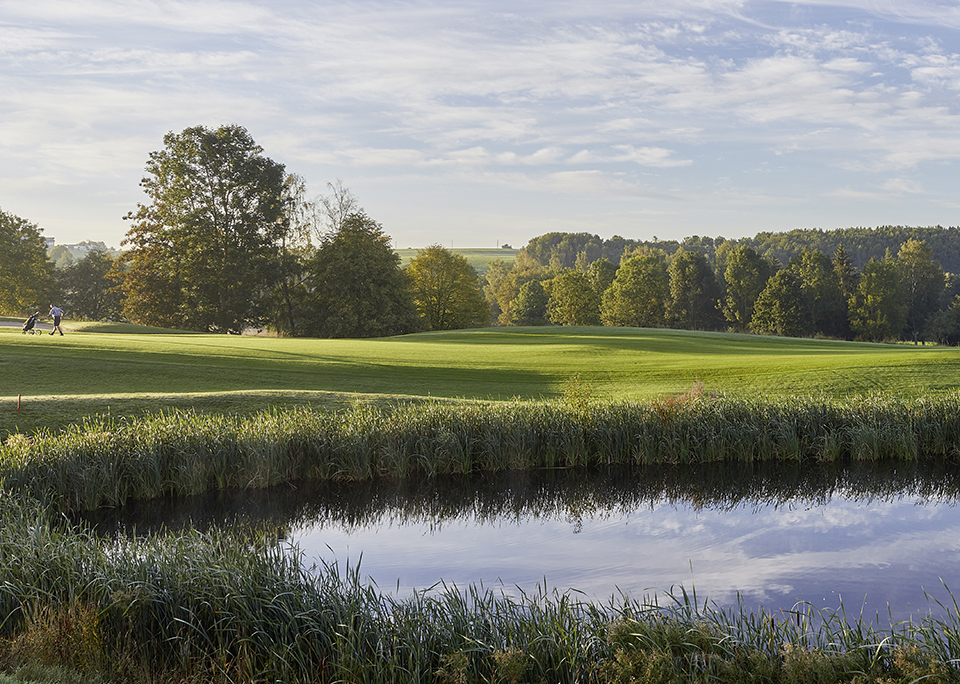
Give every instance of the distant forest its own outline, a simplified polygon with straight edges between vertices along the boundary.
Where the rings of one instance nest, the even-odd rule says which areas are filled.
[[[692,236],[681,240],[632,240],[617,235],[607,240],[588,233],[549,233],[532,239],[518,252],[513,264],[490,262],[483,291],[491,307],[491,318],[501,325],[597,325],[717,330],[791,336],[818,336],[841,339],[934,341],[944,344],[960,345],[960,228],[885,226],[876,229],[794,230],[783,233],[761,233],[752,238],[733,239]]]
[[[588,233],[549,233],[532,239],[522,251],[536,264],[543,267],[576,268],[578,256],[582,265],[604,257],[617,266],[624,253],[642,246],[659,249],[671,255],[680,247],[703,254],[715,270],[724,265],[724,256],[737,247],[748,245],[760,255],[784,265],[804,251],[818,250],[829,256],[834,255],[841,244],[856,268],[861,269],[871,258],[882,260],[888,249],[895,257],[901,245],[909,240],[924,241],[947,274],[960,273],[960,227],[940,227],[881,226],[876,228],[855,227],[831,230],[811,229],[797,229],[782,233],[762,232],[751,238],[735,238],[690,236],[682,240],[636,240],[615,236],[607,240]]]

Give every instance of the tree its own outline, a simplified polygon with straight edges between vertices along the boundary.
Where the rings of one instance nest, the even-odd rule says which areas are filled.
[[[280,236],[277,261],[278,283],[273,293],[271,312],[272,325],[277,332],[293,336],[300,335],[299,324],[306,314],[307,291],[304,282],[304,265],[313,251],[312,237],[322,235],[320,227],[323,220],[321,208],[322,200],[310,199],[307,195],[306,184],[303,178],[295,174],[289,174],[284,181],[284,202],[286,209],[285,229]]]
[[[390,237],[384,233],[381,225],[362,212],[348,215],[338,230],[324,235],[316,254],[307,265],[305,282],[309,293],[310,318],[301,326],[308,334],[332,338],[377,337],[408,333],[418,329],[418,318],[408,276],[400,269],[400,256],[392,249]]]
[[[938,344],[954,346],[960,343],[960,296],[955,296],[952,302],[945,308],[936,312],[929,317],[925,330],[925,338]]]
[[[184,315],[185,305],[182,284],[175,270],[177,263],[173,247],[169,240],[157,237],[155,244],[144,242],[135,249],[122,254],[112,273],[123,296],[123,317],[133,322],[149,326],[172,328],[187,328],[190,324]]]
[[[601,306],[601,318],[604,325],[615,326],[650,327],[663,326],[666,322],[667,307],[670,296],[669,279],[662,255],[650,250],[624,257],[613,282],[603,295]]]
[[[550,323],[547,312],[549,298],[541,282],[536,280],[532,280],[523,284],[511,308],[511,322],[515,325],[546,325]]]
[[[528,259],[538,266],[543,267],[549,267],[556,270],[574,268],[581,253],[583,252],[582,263],[587,266],[603,254],[603,241],[599,236],[586,233],[572,233],[552,232],[532,239],[521,251],[524,259]]]
[[[850,303],[850,323],[853,331],[865,339],[879,341],[899,337],[907,323],[907,296],[898,267],[889,254],[881,261],[872,258],[862,270],[856,292]]]
[[[52,280],[53,264],[48,260],[44,238],[37,225],[15,215],[0,210],[0,311],[18,315],[30,313],[48,304],[53,284]]]
[[[600,324],[599,313],[599,299],[585,274],[577,271],[565,271],[552,280],[550,286],[548,306],[548,316],[553,324],[570,326],[595,325]]]
[[[801,336],[809,333],[811,329],[808,304],[805,300],[802,278],[792,269],[783,269],[772,276],[756,301],[750,327],[755,333],[785,336]]]
[[[484,288],[488,301],[492,301],[497,304],[490,307],[494,311],[498,311],[497,320],[500,325],[508,325],[515,324],[513,309],[521,289],[525,283],[533,281],[544,282],[552,277],[551,272],[538,267],[534,268],[520,263],[522,260],[518,258],[517,263],[511,267],[501,262],[491,262],[486,278],[487,282]]]
[[[54,264],[56,268],[64,269],[74,263],[73,257],[69,249],[66,245],[58,245],[51,249],[48,254],[49,258]]]
[[[896,261],[904,285],[907,302],[907,317],[906,326],[915,344],[926,321],[938,308],[940,296],[944,289],[946,281],[944,273],[938,262],[933,259],[932,250],[922,241],[911,239],[901,245]]]
[[[278,245],[288,229],[284,166],[264,156],[261,149],[243,127],[233,125],[211,130],[200,126],[164,136],[165,149],[151,153],[141,185],[151,201],[126,217],[133,222],[124,244],[133,245],[125,260],[129,265],[123,286],[126,296],[125,313],[129,318],[142,322],[159,318],[189,329],[239,333],[246,326],[258,324],[263,314],[263,305],[278,279]],[[147,290],[153,283],[176,296],[161,302],[160,311],[153,311],[156,300]]]
[[[91,320],[119,320],[122,316],[122,294],[115,288],[116,282],[110,277],[116,260],[103,250],[96,249],[89,252],[85,258],[70,265],[60,271],[59,278],[63,295],[63,307],[73,318]]]
[[[723,307],[724,317],[738,330],[743,331],[747,329],[751,322],[756,301],[760,293],[764,290],[773,270],[768,262],[748,246],[741,246],[726,254],[726,266],[724,274],[726,285],[726,295]]]
[[[849,306],[855,295],[859,281],[859,275],[850,257],[847,253],[842,243],[838,243],[832,262],[834,271],[837,277],[840,290],[841,301],[838,325],[838,336],[848,339],[852,338],[853,334],[850,324],[850,317]]]
[[[610,286],[616,277],[617,267],[605,257],[601,257],[589,265],[585,271],[595,291],[600,299]]]
[[[798,274],[801,280],[804,299],[808,307],[809,314],[808,318],[813,331],[826,335],[842,337],[846,331],[846,310],[843,304],[839,278],[830,259],[819,250],[805,250],[791,261],[789,268]]]
[[[668,269],[671,296],[670,309],[670,316],[672,324],[682,329],[715,329],[720,323],[719,300],[721,293],[713,271],[702,253],[690,251],[680,248],[675,253]]]
[[[488,269],[484,277],[483,292],[491,311],[491,315],[495,323],[505,324],[510,322],[501,320],[505,308],[509,308],[507,302],[501,304],[499,296],[500,290],[508,278],[514,265],[504,261],[495,260],[488,262]]]
[[[327,182],[327,188],[331,194],[319,197],[318,201],[320,209],[318,226],[319,230],[318,236],[322,240],[322,234],[340,230],[346,220],[353,215],[361,211],[357,198],[349,189],[344,186],[341,180],[337,179],[335,183]]]
[[[423,250],[419,250],[407,268],[407,273],[411,280],[414,301],[424,326],[428,330],[449,330],[483,326],[489,323],[490,309],[481,291],[480,279],[473,268],[462,255],[454,253],[438,245],[432,245]]]

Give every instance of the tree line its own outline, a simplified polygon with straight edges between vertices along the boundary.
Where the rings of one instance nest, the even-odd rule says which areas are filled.
[[[552,232],[532,239],[524,249],[528,263],[559,268],[570,268],[604,257],[616,265],[624,254],[641,246],[658,249],[672,255],[680,247],[703,254],[721,278],[725,268],[727,255],[736,247],[749,246],[763,256],[783,265],[803,251],[819,251],[831,256],[842,245],[855,266],[860,269],[872,258],[881,260],[888,250],[896,252],[902,244],[910,240],[925,242],[932,250],[944,270],[949,273],[960,273],[960,227],[940,227],[881,226],[874,228],[854,227],[826,231],[821,229],[796,229],[780,233],[762,232],[753,237],[731,239],[694,235],[680,240],[636,240],[615,236],[607,240],[589,233]]]
[[[910,239],[858,269],[841,242],[831,256],[817,249],[803,249],[783,265],[774,255],[762,254],[747,244],[722,243],[711,261],[704,253],[678,245],[673,252],[643,243],[627,246],[616,264],[604,255],[602,241],[557,233],[531,241],[533,249],[521,250],[514,264],[491,264],[485,291],[501,325],[593,325],[679,328],[697,330],[725,330],[789,336],[815,336],[876,341],[902,339],[956,344],[960,339],[960,281],[945,273],[926,242]],[[581,241],[588,246],[573,256],[568,246]],[[723,270],[716,269],[717,253],[723,255]],[[544,242],[551,242],[559,248],[543,250]],[[574,265],[564,266],[564,258]]]
[[[303,180],[267,156],[244,128],[235,126],[196,127],[165,135],[163,149],[150,153],[141,184],[147,199],[125,217],[131,223],[118,258],[96,248],[79,262],[52,262],[36,224],[0,210],[0,310],[23,315],[56,300],[75,318],[130,321],[154,326],[231,334],[263,326],[289,336],[368,337],[489,325],[591,325],[665,327],[872,340],[909,339],[960,343],[960,281],[942,266],[943,257],[960,272],[960,228],[889,228],[765,233],[743,240],[693,236],[681,241],[605,239],[586,233],[549,233],[530,240],[512,263],[493,262],[482,279],[461,255],[435,245],[422,250],[404,269],[388,235],[340,182],[328,185],[329,195],[310,198]]]
[[[490,319],[479,276],[462,256],[435,245],[421,251],[405,270],[381,225],[360,209],[355,197],[339,183],[330,185],[330,196],[308,199],[304,181],[268,157],[242,126],[223,126],[214,130],[199,126],[164,136],[164,149],[150,153],[141,184],[148,199],[125,217],[131,224],[118,259],[101,250],[89,250],[87,258],[60,268],[47,256],[41,232],[34,223],[0,211],[0,311],[24,314],[58,301],[72,318],[101,320],[121,320],[147,325],[208,332],[239,333],[246,329],[268,327],[282,334],[327,337],[367,337],[486,325]]]

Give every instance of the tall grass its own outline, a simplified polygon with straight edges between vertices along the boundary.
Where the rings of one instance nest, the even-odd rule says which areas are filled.
[[[807,605],[776,614],[716,609],[682,588],[665,601],[614,597],[604,606],[578,600],[576,592],[537,591],[513,599],[494,589],[437,587],[405,599],[393,598],[359,582],[359,568],[323,566],[310,573],[295,549],[282,549],[268,530],[181,534],[109,541],[70,528],[47,509],[7,498],[0,512],[0,667],[13,668],[25,663],[63,666],[113,681],[296,682],[684,682],[800,681],[820,682],[957,681],[960,677],[955,661],[960,655],[960,624],[953,606],[944,621],[899,624],[885,629],[844,616],[842,611],[817,611]]]
[[[905,401],[880,396],[837,401],[814,398],[775,401],[707,397],[696,392],[647,404],[581,401],[436,404],[379,407],[360,405],[331,413],[304,408],[265,411],[253,416],[202,415],[189,412],[164,412],[141,419],[90,419],[61,433],[42,432],[8,437],[0,449],[0,485],[5,491],[22,493],[51,502],[62,510],[86,510],[145,498],[188,495],[214,489],[263,487],[299,480],[360,480],[381,476],[460,474],[471,472],[614,465],[776,461],[786,462],[931,458],[955,460],[960,452],[960,395]]]

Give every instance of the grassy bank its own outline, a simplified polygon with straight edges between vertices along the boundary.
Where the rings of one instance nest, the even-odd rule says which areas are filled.
[[[472,249],[452,249],[452,251],[464,257],[467,261],[479,274],[484,275],[489,269],[489,262],[494,261],[501,261],[512,265],[519,250],[515,249],[495,248],[474,248]],[[401,259],[401,265],[405,268],[420,250],[411,248],[396,250]]]
[[[514,600],[494,590],[443,588],[397,600],[359,582],[359,568],[322,567],[311,576],[299,558],[278,548],[269,531],[194,533],[111,542],[64,528],[62,521],[31,505],[6,500],[0,514],[0,663],[6,667],[54,665],[99,681],[156,682],[653,682],[934,682],[957,681],[959,673],[953,661],[960,655],[957,616],[885,628],[868,622],[848,621],[841,611],[817,612],[805,605],[777,614],[720,611],[679,589],[671,601],[612,599],[606,606],[580,602],[574,593],[535,592]]]
[[[310,577],[299,558],[276,549],[277,531],[193,532],[111,544],[70,528],[58,512],[228,487],[260,487],[285,482],[624,464],[932,458],[950,464],[960,456],[960,369],[956,350],[667,331],[533,328],[420,335],[386,340],[293,340],[190,335],[75,334],[41,338],[0,331],[0,668],[62,666],[69,677],[138,682],[383,682],[730,682],[753,681],[868,682],[960,681],[957,606],[940,612],[954,617],[886,629],[806,607],[776,615],[714,610],[681,591],[669,606],[618,598],[603,606],[579,602],[575,594],[538,593],[515,600],[481,588],[440,590],[397,601],[359,582],[358,569],[322,568]]]
[[[83,510],[145,498],[194,494],[211,489],[261,487],[302,480],[360,480],[385,475],[397,477],[543,468],[589,467],[616,464],[679,464],[730,461],[816,461],[938,458],[951,461],[960,456],[960,394],[925,400],[901,400],[884,397],[838,401],[817,398],[774,401],[711,397],[695,391],[646,404],[626,402],[592,402],[574,393],[562,402],[438,403],[385,407],[362,405],[334,412],[307,409],[271,410],[245,417],[176,412],[157,414],[141,420],[92,420],[60,434],[10,435],[0,448],[0,480],[4,490],[46,500],[62,510]]]
[[[598,328],[511,328],[435,333],[371,340],[315,340],[205,335],[179,335],[90,332],[59,337],[21,335],[19,329],[0,329],[0,434],[60,428],[96,414],[135,416],[173,406],[207,412],[255,413],[269,406],[339,405],[356,396],[378,402],[384,397],[457,399],[501,401],[517,398],[528,400],[559,398],[575,376],[597,399],[643,401],[687,390],[695,379],[728,396],[786,397],[819,394],[832,398],[887,392],[908,398],[947,394],[960,389],[960,350],[665,330]]]

